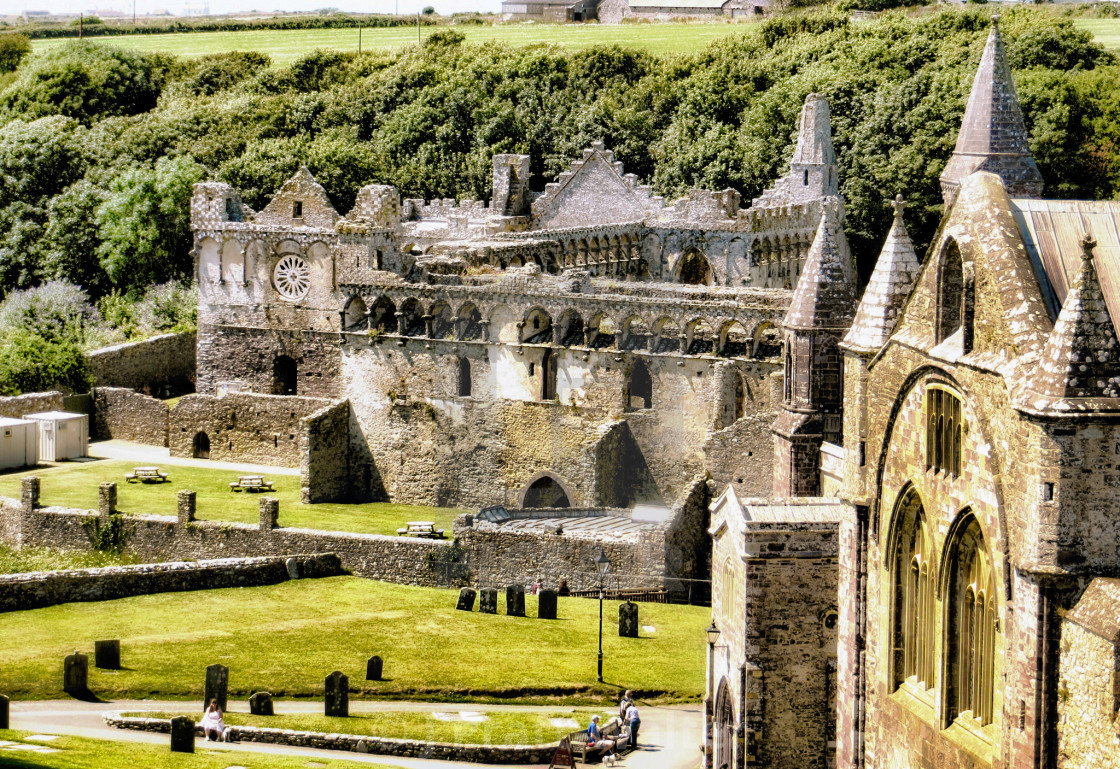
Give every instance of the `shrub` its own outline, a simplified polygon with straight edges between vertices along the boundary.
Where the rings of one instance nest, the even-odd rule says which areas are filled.
[[[30,333],[52,343],[65,342],[81,343],[85,327],[100,322],[100,316],[96,309],[89,303],[87,295],[78,287],[62,281],[52,281],[40,287],[11,293],[0,305],[0,334],[6,337],[13,334]]]
[[[0,393],[8,395],[57,389],[69,392],[87,392],[92,384],[87,359],[77,344],[69,340],[53,342],[31,332],[19,331],[7,335],[0,347]]]
[[[23,60],[32,50],[30,39],[26,35],[15,33],[0,34],[0,73],[14,72]]]
[[[197,324],[197,310],[198,296],[196,286],[173,282],[152,286],[136,306],[136,316],[144,330],[155,333],[194,331]]]

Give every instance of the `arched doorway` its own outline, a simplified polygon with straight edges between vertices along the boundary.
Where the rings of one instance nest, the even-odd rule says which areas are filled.
[[[648,369],[643,362],[638,361],[630,373],[627,386],[626,410],[649,409],[652,405],[652,378]]]
[[[192,456],[197,459],[210,459],[210,441],[206,432],[199,432],[194,437],[192,445]]]
[[[731,769],[733,765],[733,750],[735,733],[734,716],[730,693],[725,679],[720,681],[713,714],[713,769]]]
[[[678,282],[687,285],[711,285],[711,269],[706,257],[698,251],[691,251],[682,258],[678,271]]]
[[[556,479],[549,475],[544,475],[530,484],[523,494],[521,508],[570,508],[570,500],[565,490]]]
[[[274,360],[272,386],[271,395],[297,395],[297,366],[295,360],[286,355],[281,355]]]

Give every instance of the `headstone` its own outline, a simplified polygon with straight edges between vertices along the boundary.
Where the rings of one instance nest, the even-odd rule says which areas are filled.
[[[196,509],[196,492],[189,490],[180,490],[177,494],[177,519],[179,524],[182,525],[195,521]]]
[[[193,753],[195,745],[195,723],[189,716],[178,716],[170,720],[171,728],[171,752]]]
[[[507,586],[506,591],[506,611],[508,616],[525,617],[525,597],[524,586],[519,584],[512,584]]]
[[[217,700],[218,707],[224,712],[227,704],[228,676],[229,677],[228,667],[218,664],[207,666],[206,670],[203,709],[207,707],[212,699]]]
[[[99,486],[98,509],[100,517],[104,518],[116,514],[117,498],[117,486],[115,482],[101,482]]]
[[[538,601],[538,618],[543,619],[551,619],[555,620],[557,617],[557,595],[556,591],[549,589],[542,589],[539,594]]]
[[[639,613],[637,604],[629,601],[627,601],[619,605],[619,636],[624,637],[637,638],[639,622],[638,617]]]
[[[74,696],[82,696],[88,692],[88,656],[76,651],[71,655],[67,656],[64,661],[64,692]]]
[[[293,557],[285,559],[285,567],[290,580],[297,580],[301,578],[300,569],[300,563],[298,559]]]
[[[250,711],[252,715],[269,716],[274,715],[274,709],[271,694],[267,692],[254,692],[249,699]]]
[[[476,595],[476,591],[468,587],[463,587],[460,591],[456,608],[458,610],[473,611]]]
[[[374,655],[368,659],[367,663],[366,680],[370,680],[374,681],[381,680],[383,669],[383,662],[380,656]]]
[[[95,655],[95,667],[102,669],[106,669],[115,670],[120,668],[120,640],[102,640],[100,641],[95,641],[94,647]]]
[[[4,730],[9,729],[9,697],[0,694],[0,729]]]
[[[497,608],[497,590],[493,588],[484,588],[479,591],[479,610],[481,613],[496,614]]]
[[[348,677],[339,671],[333,671],[325,680],[325,695],[324,700],[326,716],[348,717]]]
[[[266,497],[260,498],[259,509],[259,529],[269,531],[277,527],[278,522],[279,502],[278,498]]]
[[[364,740],[359,740],[356,747],[356,752],[358,753],[367,754],[369,751],[368,743]]]

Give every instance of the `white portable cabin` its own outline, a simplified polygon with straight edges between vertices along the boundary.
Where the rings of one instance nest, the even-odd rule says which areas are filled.
[[[54,461],[87,456],[88,442],[88,415],[57,411],[26,414],[24,419],[33,420],[39,424],[39,460],[44,461]]]
[[[39,425],[34,420],[0,417],[0,468],[5,469],[36,465],[38,459],[38,447]]]

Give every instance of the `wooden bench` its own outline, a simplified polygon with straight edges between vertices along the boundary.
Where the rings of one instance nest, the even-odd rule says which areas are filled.
[[[578,756],[583,763],[589,763],[589,758],[602,760],[603,748],[593,747],[589,744],[587,729],[577,731],[567,734],[573,757]],[[600,730],[604,738],[616,741],[615,753],[621,753],[631,750],[629,730],[623,727],[618,718],[614,716]]]
[[[161,472],[158,467],[135,467],[133,472],[125,474],[126,482],[131,483],[138,481],[144,483],[163,483],[169,480],[167,473]]]
[[[254,475],[248,476],[240,476],[236,482],[231,482],[229,485],[232,492],[244,491],[249,492],[274,491],[273,486],[271,482],[266,480],[264,476]]]
[[[426,521],[416,521],[407,523],[406,527],[397,528],[397,536],[410,536],[426,538],[444,538],[444,530],[434,528],[434,522]]]

